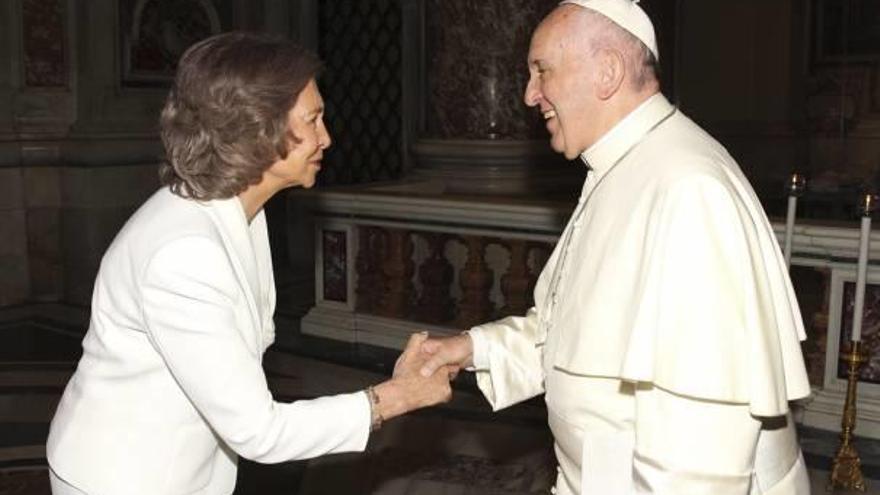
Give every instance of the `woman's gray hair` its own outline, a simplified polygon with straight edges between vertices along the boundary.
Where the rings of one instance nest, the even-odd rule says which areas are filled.
[[[208,38],[190,47],[180,59],[175,79],[160,117],[160,131],[165,150],[165,157],[159,168],[160,181],[179,196],[200,200],[207,200],[233,197],[261,180],[263,173],[277,160],[287,156],[290,142],[296,140],[288,128],[288,114],[299,94],[321,69],[322,65],[317,56],[295,43],[274,35],[233,32]]]

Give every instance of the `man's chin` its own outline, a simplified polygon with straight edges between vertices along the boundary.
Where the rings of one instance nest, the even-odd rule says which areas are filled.
[[[568,160],[573,160],[579,157],[580,153],[579,151],[569,149],[563,144],[556,143],[556,142],[551,140],[551,147],[556,153],[561,154]]]
[[[564,150],[562,153],[568,161],[569,160],[573,160],[577,159],[580,155],[580,152],[576,151],[568,150]]]
[[[553,151],[560,154],[565,154],[565,147],[564,143],[562,143],[558,142],[556,138],[552,137],[551,136],[550,142],[550,146]]]

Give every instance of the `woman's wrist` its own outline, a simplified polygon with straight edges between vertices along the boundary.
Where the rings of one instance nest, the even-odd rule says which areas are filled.
[[[376,397],[376,413],[385,421],[408,412],[407,403],[405,399],[405,395],[394,379],[392,379],[372,387],[371,388]]]
[[[368,399],[370,408],[370,432],[380,429],[384,421],[384,418],[381,413],[380,408],[381,399],[378,395],[373,386],[370,386],[364,391]]]

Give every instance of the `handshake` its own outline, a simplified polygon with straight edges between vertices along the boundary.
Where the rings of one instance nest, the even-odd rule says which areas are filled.
[[[451,399],[452,393],[450,383],[462,368],[471,366],[473,350],[471,338],[466,334],[449,337],[430,338],[426,332],[412,334],[404,350],[396,362],[391,379],[373,387],[377,400],[374,406],[382,420],[387,420],[414,410],[447,402]]]

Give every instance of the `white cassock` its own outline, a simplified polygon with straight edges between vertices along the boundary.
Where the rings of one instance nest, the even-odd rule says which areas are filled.
[[[162,188],[134,214],[116,237],[103,258],[94,289],[90,327],[83,341],[83,356],[62,397],[50,429],[46,455],[53,471],[65,482],[88,494],[180,494],[229,495],[235,486],[238,455],[267,464],[336,452],[363,451],[369,435],[370,412],[368,398],[361,392],[286,403],[274,402],[261,365],[264,351],[274,340],[275,292],[265,215],[261,210],[249,224],[238,198],[202,202],[183,199]]]
[[[590,168],[579,203],[535,287],[535,306],[525,317],[511,317],[471,329],[478,385],[496,410],[544,393],[560,471],[555,490],[558,494],[617,495],[640,493],[679,495],[775,494],[798,495],[809,493],[807,476],[787,402],[807,396],[811,392],[799,344],[805,337],[799,309],[777,241],[759,201],[734,160],[717,142],[657,93],[636,109],[581,156]]]

